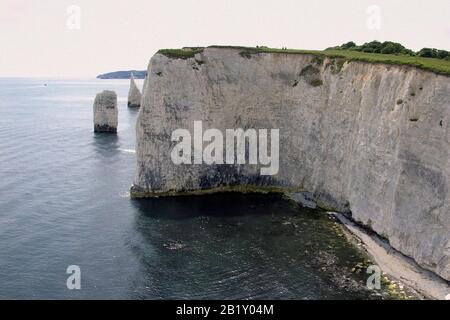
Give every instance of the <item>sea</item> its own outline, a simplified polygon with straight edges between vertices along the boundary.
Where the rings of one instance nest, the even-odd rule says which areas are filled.
[[[303,208],[277,195],[235,194],[132,200],[128,194],[135,172],[135,125],[139,110],[127,108],[128,80],[0,78],[0,299],[391,299],[387,290],[368,290],[367,283],[369,276],[363,266],[370,264],[367,257],[346,235],[339,224],[322,211]],[[118,92],[119,124],[117,135],[93,133],[93,103],[96,93],[106,89]],[[74,289],[73,280],[80,284]]]

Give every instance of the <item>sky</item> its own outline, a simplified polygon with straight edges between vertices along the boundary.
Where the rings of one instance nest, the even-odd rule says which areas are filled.
[[[431,47],[450,50],[450,0],[306,0],[128,0],[0,0],[0,77],[94,77],[101,73],[119,70],[146,69],[150,58],[160,48],[179,48],[184,46],[231,45],[282,47],[305,49],[320,49],[341,44],[351,40],[359,44],[373,40],[400,42],[407,47],[416,50],[425,47]]]

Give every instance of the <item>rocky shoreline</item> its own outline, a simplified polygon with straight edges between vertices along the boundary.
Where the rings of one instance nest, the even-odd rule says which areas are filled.
[[[394,249],[383,239],[373,233],[367,232],[367,229],[359,225],[341,213],[329,212],[329,214],[337,219],[353,236],[357,238],[358,244],[384,272],[405,285],[417,291],[425,297],[430,299],[443,300],[450,300],[450,282],[421,267],[411,258],[406,256]]]

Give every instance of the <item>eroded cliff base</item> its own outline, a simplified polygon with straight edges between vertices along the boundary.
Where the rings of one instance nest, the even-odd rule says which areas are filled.
[[[432,272],[421,267],[412,259],[399,252],[390,246],[385,239],[381,239],[378,235],[367,231],[367,227],[358,225],[348,217],[339,213],[331,212],[330,214],[343,224],[343,226],[360,242],[356,244],[364,249],[381,270],[407,286],[417,291],[422,295],[429,299],[446,300],[450,300],[450,282],[443,279]]]

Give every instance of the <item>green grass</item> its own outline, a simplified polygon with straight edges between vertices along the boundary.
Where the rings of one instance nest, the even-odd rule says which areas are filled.
[[[221,46],[215,45],[208,48],[235,49],[240,51],[241,56],[249,58],[252,54],[265,53],[292,54],[309,54],[317,56],[317,61],[322,61],[324,57],[333,58],[340,58],[346,61],[359,61],[378,64],[405,65],[429,71],[443,75],[450,76],[450,61],[441,59],[419,57],[400,54],[387,54],[369,53],[347,50],[334,49],[321,51],[317,50],[283,49],[263,47],[227,46]],[[164,49],[157,51],[171,58],[186,59],[194,57],[196,53],[201,53],[204,48],[198,47],[180,49]]]
[[[315,51],[315,53],[323,53],[326,57],[343,58],[349,61],[360,61],[372,63],[378,63],[396,65],[405,65],[410,66],[440,74],[450,76],[450,61],[446,60],[432,58],[428,58],[406,55],[368,53],[346,50],[327,50],[323,51]]]
[[[162,49],[157,52],[158,53],[174,59],[187,59],[195,57],[195,54],[200,53],[202,52],[204,48],[186,48],[188,47],[181,49]]]
[[[287,49],[286,50],[273,48],[265,48],[259,49],[253,48],[260,52],[269,53],[306,54],[310,54],[324,57],[335,58],[341,58],[347,61],[359,61],[371,63],[376,63],[396,65],[405,65],[414,67],[425,70],[431,71],[435,73],[450,76],[450,61],[446,60],[431,58],[426,58],[414,56],[404,55],[368,53],[348,50],[325,50],[321,51],[315,50],[309,50]]]
[[[314,79],[310,81],[309,84],[314,87],[321,86],[323,83],[324,82],[320,79]]]

